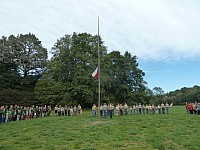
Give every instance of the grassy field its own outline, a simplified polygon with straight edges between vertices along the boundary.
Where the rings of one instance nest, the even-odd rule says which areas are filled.
[[[90,111],[83,112],[83,115],[78,117],[69,117],[65,116],[59,117],[52,113],[52,116],[48,117],[16,122],[5,123],[0,125],[0,149],[9,149],[7,150],[17,149],[22,150],[27,149],[38,149],[59,150],[72,149],[95,150],[109,150],[114,149],[118,150],[125,149],[123,150],[148,149],[178,149],[182,150],[187,149],[200,149],[200,132],[198,131],[200,123],[200,115],[192,115],[186,114],[185,107],[174,106],[169,109],[170,114],[148,115],[140,115],[114,116],[112,119],[108,118],[101,118],[100,122],[97,117],[92,117]]]

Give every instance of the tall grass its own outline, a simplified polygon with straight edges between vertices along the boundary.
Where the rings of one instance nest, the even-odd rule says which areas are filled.
[[[64,116],[58,117],[53,112],[50,117],[6,123],[0,125],[0,149],[10,149],[8,150],[17,149],[21,150],[30,149],[40,149],[57,150],[72,149],[95,150],[107,150],[114,149],[118,150],[125,149],[123,150],[142,149],[184,149],[200,149],[200,134],[198,131],[200,123],[200,115],[190,115],[185,112],[185,107],[178,106],[174,106],[169,109],[170,114],[138,115],[114,116],[112,119],[108,118],[101,118],[99,122],[97,117],[93,117],[89,111],[83,112],[83,116],[70,116],[72,117]]]

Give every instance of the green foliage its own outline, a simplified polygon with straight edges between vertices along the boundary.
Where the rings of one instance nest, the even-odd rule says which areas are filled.
[[[33,104],[38,104],[38,103],[34,97],[34,95],[32,91],[24,91],[13,89],[2,89],[0,92],[0,106],[5,105],[14,105],[16,104],[25,106],[29,106]]]
[[[196,102],[200,101],[200,87],[196,85],[190,88],[188,88],[184,87],[179,90],[176,90],[168,93],[165,95],[175,103],[173,104],[185,104],[186,102],[190,102],[188,103],[192,102],[192,103],[196,101],[198,101]]]
[[[97,50],[97,35],[93,36],[89,34],[85,33],[80,34],[74,33],[71,35],[66,35],[58,40],[52,49],[53,56],[51,60],[48,64],[47,68],[42,78],[38,83],[35,88],[35,93],[37,98],[41,101],[55,104],[60,102],[76,104],[80,103],[84,107],[90,107],[92,104],[97,102],[98,94],[98,80],[92,78],[91,74],[95,69],[97,65],[97,57],[98,59]],[[100,37],[101,71],[100,69],[101,77],[101,97],[102,101],[117,103],[120,102],[125,102],[125,100],[131,101],[133,98],[133,92],[140,92],[140,96],[145,97],[141,94],[145,91],[144,81],[143,80],[144,72],[138,68],[137,57],[132,55],[127,52],[122,56],[119,51],[114,51],[108,54],[105,46],[104,46]],[[61,86],[61,89],[60,93],[56,93],[57,84]],[[53,97],[48,95],[54,95]]]
[[[47,60],[47,49],[43,48],[41,43],[38,38],[36,38],[34,34],[29,34],[22,35],[21,34],[17,36],[11,35],[8,37],[4,37],[0,38],[0,93],[3,94],[2,103],[4,104],[8,104],[16,102],[16,104],[24,103],[24,99],[29,104],[35,103],[33,91],[35,84],[40,76],[45,67]],[[15,99],[10,98],[10,95],[14,95]],[[11,91],[9,92],[6,91]]]
[[[9,64],[13,64],[15,65],[15,69],[17,69],[18,73],[25,77],[29,75],[38,75],[44,68],[46,64],[47,56],[47,51],[46,49],[42,47],[41,41],[33,34],[28,33],[30,34],[24,34],[26,35],[21,34],[15,37],[14,35],[10,35],[9,37],[2,37],[0,40],[0,61],[3,63]]]

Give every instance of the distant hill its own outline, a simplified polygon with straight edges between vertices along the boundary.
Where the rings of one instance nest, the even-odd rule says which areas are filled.
[[[169,100],[175,104],[185,104],[185,102],[200,102],[200,86],[194,85],[196,86],[190,87],[184,87],[180,89],[178,89],[174,91],[172,91],[168,93],[164,94],[164,99],[168,99]]]

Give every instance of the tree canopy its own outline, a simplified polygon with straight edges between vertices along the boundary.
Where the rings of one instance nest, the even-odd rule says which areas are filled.
[[[20,104],[23,98],[30,103],[34,100],[33,91],[35,84],[45,68],[47,61],[47,49],[43,48],[43,47],[40,40],[33,34],[29,34],[22,35],[24,34],[21,34],[16,36],[12,35],[8,37],[3,36],[0,40],[0,71],[1,69],[0,78],[0,95],[1,103],[5,103],[5,99],[9,99],[12,104],[12,100],[18,100]],[[23,97],[22,99],[22,95],[21,93],[23,93]]]
[[[5,104],[54,104],[70,104],[68,105],[80,104],[84,107],[90,107],[93,103],[97,103],[98,99],[98,80],[93,78],[91,74],[97,66],[98,52],[98,39],[97,35],[93,35],[86,33],[77,33],[75,32],[71,35],[66,35],[57,40],[57,41],[52,48],[51,52],[53,56],[48,62],[47,57],[47,49],[43,47],[40,40],[33,34],[20,34],[16,36],[12,35],[8,37],[4,36],[0,38],[0,105]],[[121,103],[135,104],[137,103],[158,104],[162,102],[167,102],[177,104],[183,104],[186,102],[192,102],[200,100],[200,89],[197,85],[191,88],[184,88],[165,94],[161,87],[154,87],[151,91],[147,86],[147,82],[145,82],[143,78],[145,74],[139,67],[136,56],[128,52],[121,54],[118,50],[114,50],[108,53],[103,41],[100,36],[99,44],[100,46],[100,57],[101,89],[101,102],[112,103],[116,104]]]
[[[54,104],[60,102],[60,103],[75,104],[79,103],[84,106],[89,106],[93,103],[96,103],[98,98],[98,80],[92,78],[91,74],[95,69],[97,65],[97,57],[98,59],[97,50],[97,36],[86,33],[77,34],[76,32],[71,35],[67,35],[57,40],[57,41],[52,49],[53,56],[51,60],[48,64],[47,68],[42,77],[38,82],[35,88],[36,97],[42,101],[46,101],[50,102]],[[143,87],[144,89],[143,80],[144,72],[138,68],[137,57],[132,55],[127,52],[122,56],[119,51],[115,51],[108,53],[106,48],[101,38],[100,39],[100,43],[101,81],[101,93],[102,101],[115,103],[127,101],[131,100],[133,95],[130,93],[141,90]],[[58,85],[60,88],[59,94],[57,94],[56,89]],[[50,92],[44,88],[49,88],[53,92]]]

